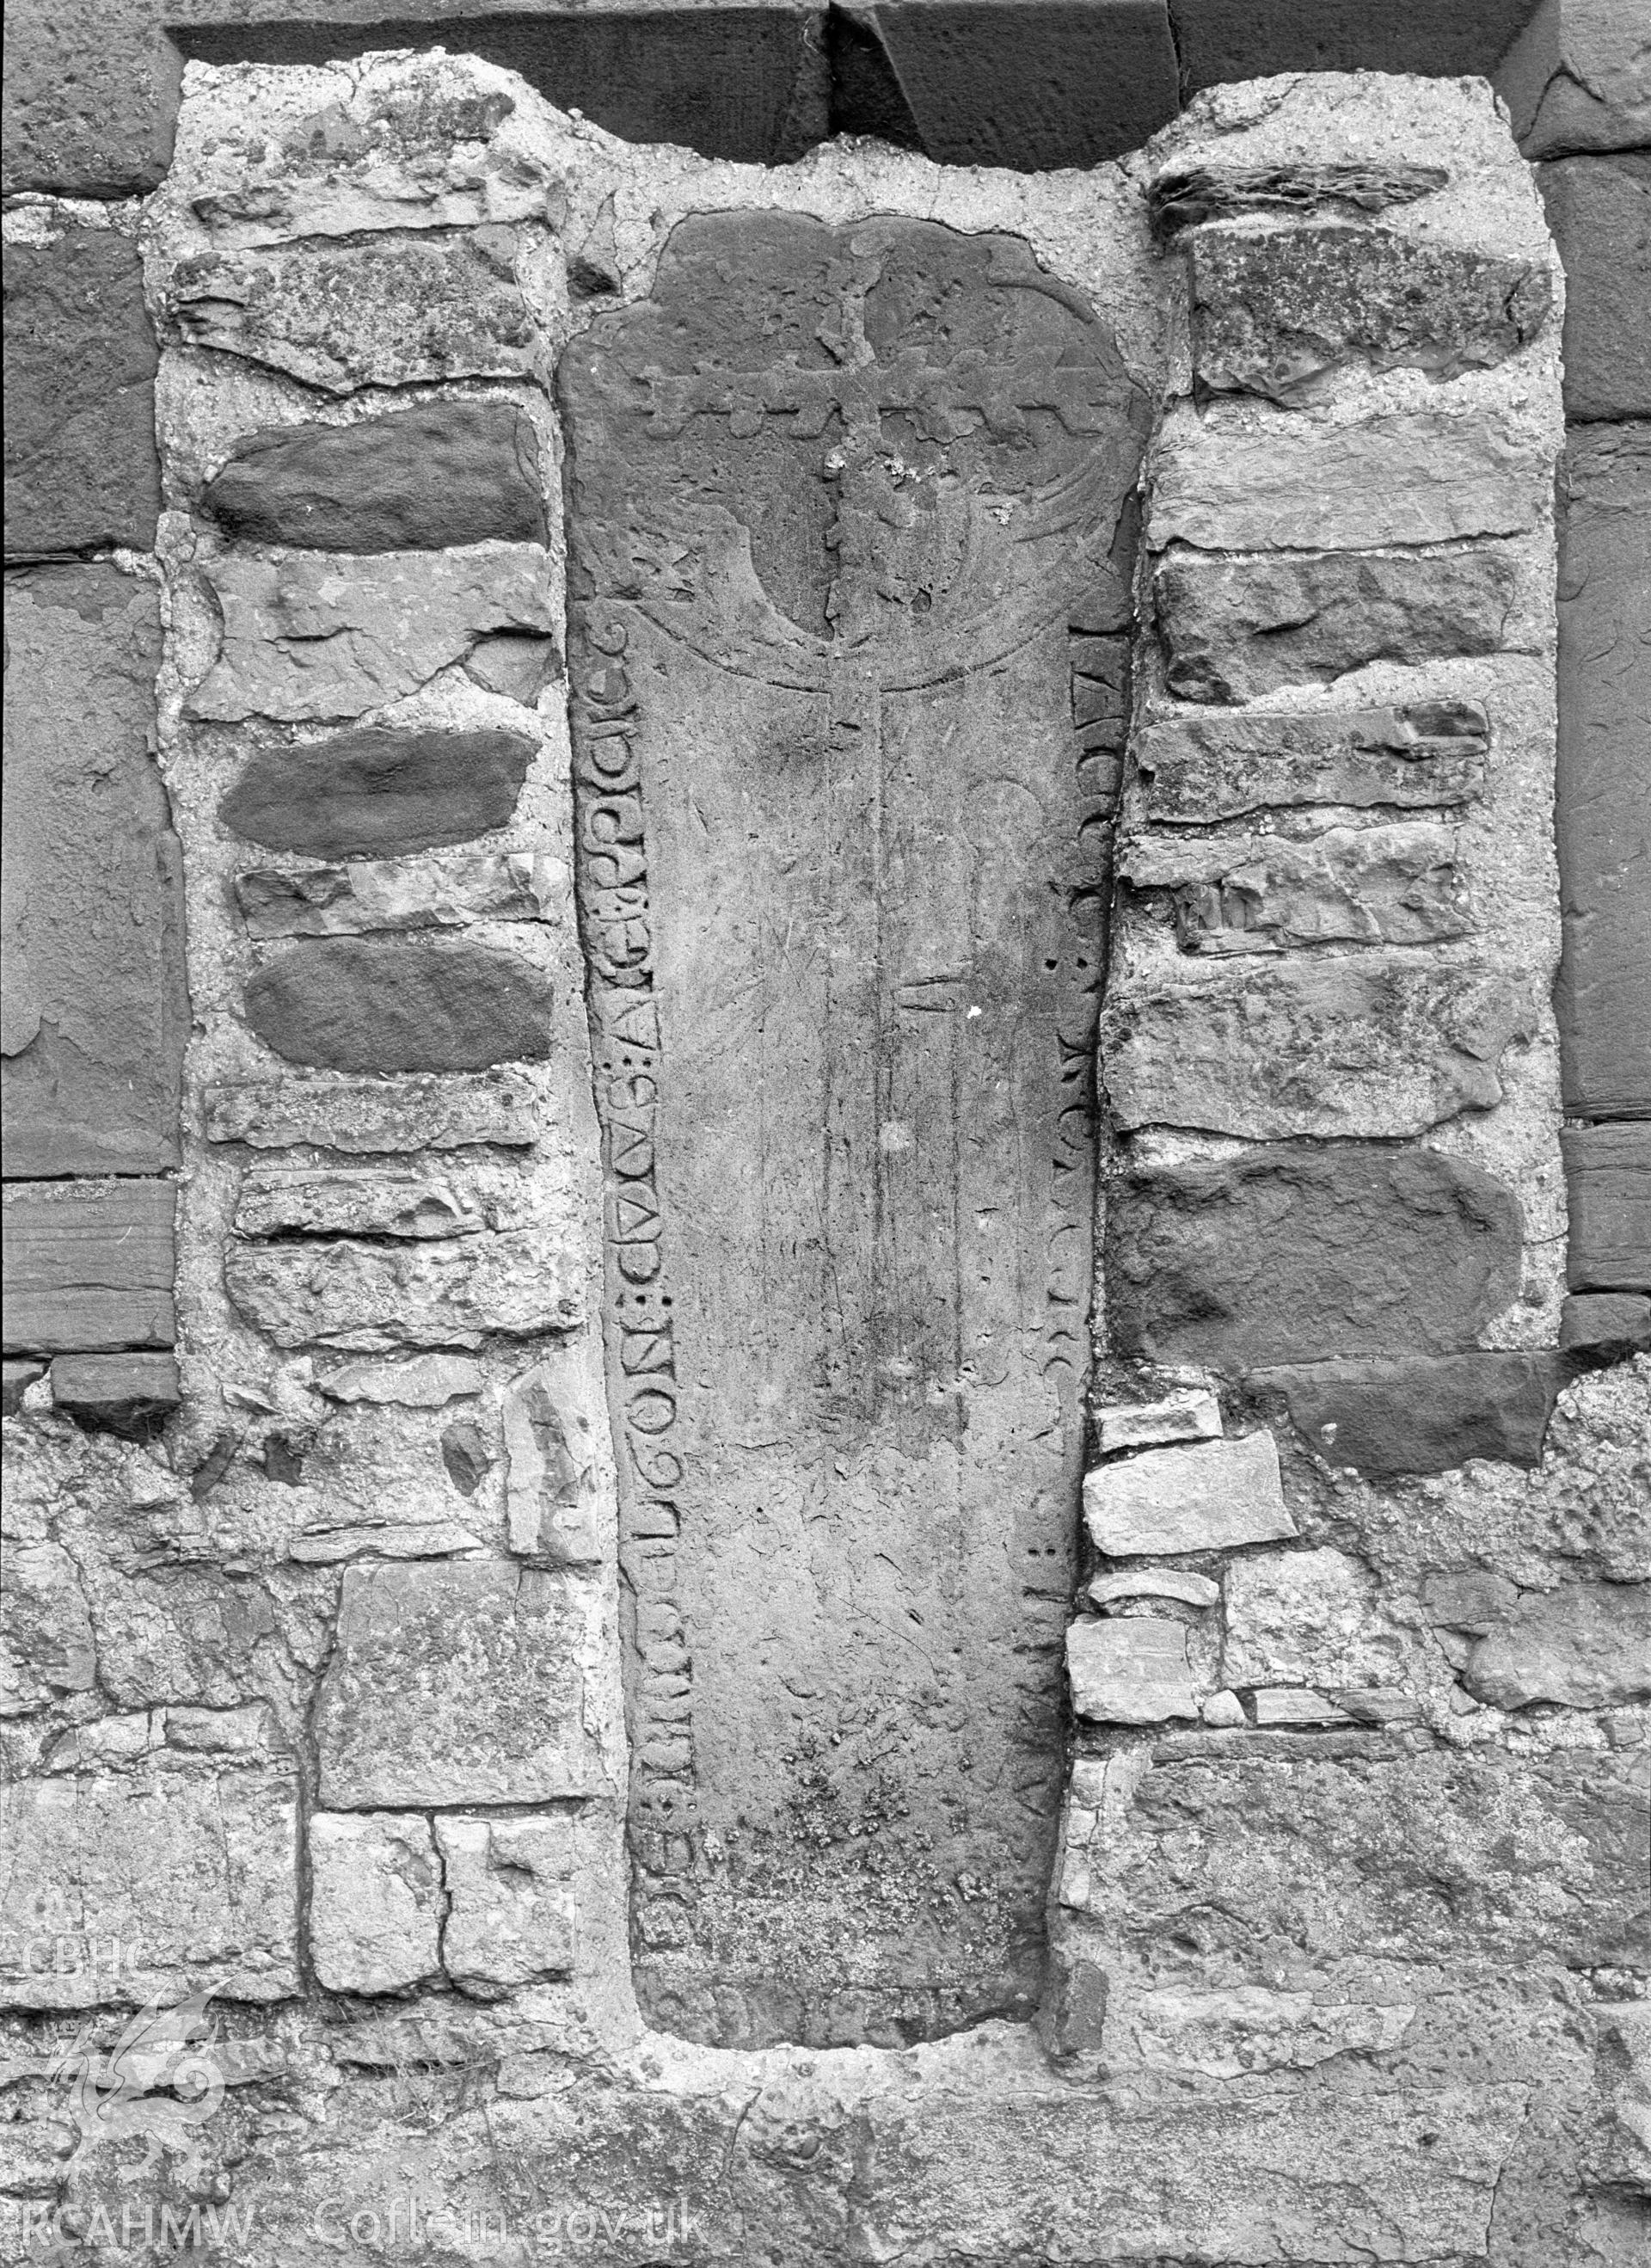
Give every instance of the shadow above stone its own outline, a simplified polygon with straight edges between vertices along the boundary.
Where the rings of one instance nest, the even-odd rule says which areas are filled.
[[[243,838],[270,848],[325,858],[392,856],[462,843],[508,823],[538,744],[529,736],[503,731],[451,732],[371,727],[314,741],[268,747],[254,753],[217,810],[220,822]]]
[[[1263,1403],[1281,1398],[1297,1431],[1326,1462],[1374,1476],[1436,1473],[1457,1468],[1474,1457],[1531,1468],[1539,1462],[1548,1419],[1568,1367],[1557,1352],[1478,1352],[1384,1360],[1327,1361],[1251,1371],[1248,1387]]]

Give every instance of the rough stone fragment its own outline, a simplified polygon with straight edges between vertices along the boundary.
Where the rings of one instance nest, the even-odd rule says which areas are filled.
[[[1067,1661],[1075,1714],[1086,1719],[1126,1724],[1154,1724],[1178,1718],[1198,1719],[1199,1700],[1188,1657],[1186,1629],[1178,1622],[1138,1616],[1123,1619],[1083,1619],[1071,1624],[1067,1636]]]
[[[335,1815],[319,1812],[311,1817],[308,1831],[311,1882],[309,1946],[317,1979],[328,1991],[377,1993],[407,1988],[438,1972],[443,1882],[429,1821],[416,1814]]]
[[[482,688],[531,707],[536,705],[541,693],[561,674],[562,659],[555,640],[547,636],[508,631],[483,635],[471,650],[462,664],[467,675]]]
[[[158,1172],[178,1163],[179,1083],[187,1021],[180,949],[180,855],[150,744],[155,729],[155,680],[162,657],[158,589],[103,563],[32,571],[7,577],[4,932],[3,1074],[5,1169],[9,1175]]]
[[[5,1351],[45,1353],[171,1346],[175,1339],[173,1221],[177,1192],[170,1182],[130,1179],[99,1182],[68,1181],[10,1184],[4,1192]]]
[[[289,1769],[240,1764],[225,1768],[162,1750],[140,1757],[129,1771],[72,1773],[14,1784],[5,1791],[0,1881],[8,1916],[26,1927],[33,1916],[50,1917],[51,1933],[83,1955],[77,1966],[0,1973],[0,2006],[76,2009],[111,2002],[136,2006],[156,1998],[170,2006],[187,1991],[210,1986],[232,2000],[270,2001],[299,1992],[297,1943],[297,1787]],[[117,1964],[106,1956],[114,1941],[125,1955]]]
[[[1548,317],[1552,295],[1548,273],[1540,266],[1376,228],[1308,225],[1267,232],[1235,229],[1198,232],[1191,241],[1194,376],[1201,387],[1259,393],[1287,405],[1316,394],[1334,372],[1361,362],[1378,371],[1414,367],[1442,379],[1471,369],[1495,367],[1535,338]]]
[[[261,939],[457,928],[479,921],[542,921],[570,909],[569,876],[561,861],[544,855],[512,851],[411,867],[400,861],[374,861],[291,872],[256,869],[239,873],[233,878],[237,900],[250,935]]]
[[[62,1545],[42,1535],[14,1534],[9,1529],[0,1541],[4,1611],[0,1628],[0,1719],[22,1716],[95,1686],[97,1676],[96,1640],[84,1590],[75,1563]]]
[[[154,386],[158,355],[143,302],[141,258],[136,240],[112,229],[70,225],[47,244],[8,243],[4,247],[5,547],[8,556],[61,553],[122,545],[143,550],[153,547],[159,499],[159,474],[154,437]]]
[[[1414,1640],[1383,1616],[1371,1574],[1357,1560],[1328,1547],[1300,1552],[1262,1551],[1236,1557],[1226,1571],[1222,1681],[1229,1685],[1401,1686],[1414,1660]]]
[[[488,1225],[478,1198],[458,1182],[431,1175],[348,1168],[317,1171],[257,1167],[245,1176],[235,1208],[234,1228],[242,1237],[268,1236],[284,1232],[422,1239],[481,1233]]]
[[[462,1990],[480,1999],[497,1999],[512,1988],[569,1971],[574,1958],[573,1822],[566,1815],[544,1817],[484,1820],[444,1817],[436,1822],[450,1905],[442,1936],[442,1956],[448,1977]]]
[[[231,1298],[242,1313],[283,1346],[319,1345],[361,1352],[385,1351],[404,1346],[474,1348],[493,1333],[512,1337],[574,1329],[583,1318],[582,1273],[561,1241],[536,1229],[389,1247],[346,1240],[229,1245],[224,1275]]]
[[[1095,1548],[1109,1557],[1175,1554],[1222,1549],[1294,1536],[1297,1530],[1283,1502],[1276,1447],[1271,1432],[1263,1430],[1239,1437],[1149,1450],[1091,1470],[1082,1483],[1085,1526]]]
[[[1651,151],[1567,158],[1540,166],[1537,179],[1566,272],[1567,289],[1562,351],[1565,411],[1571,421],[1651,416]]]
[[[1651,423],[1572,431],[1562,462],[1559,615],[1559,754],[1556,806],[1566,946],[1556,994],[1567,1110],[1584,1117],[1651,1116],[1651,998],[1644,979],[1651,961],[1651,762],[1645,729],[1651,703]]]
[[[1178,696],[1204,702],[1242,702],[1293,683],[1325,682],[1373,660],[1413,661],[1501,652],[1517,583],[1511,562],[1493,550],[1471,549],[1418,555],[1349,550],[1235,562],[1175,552],[1162,558],[1153,578],[1157,619],[1168,649],[1167,683]]]
[[[379,231],[354,244],[316,239],[272,248],[191,255],[172,269],[168,294],[172,316],[186,343],[249,358],[339,395],[365,386],[398,386],[462,378],[512,377],[532,370],[536,332],[517,275],[517,235],[514,229],[496,226],[468,231]]]
[[[1526,990],[1512,979],[1464,968],[1422,965],[1373,954],[1301,964],[1227,967],[1206,979],[1134,992],[1115,980],[1102,1011],[1101,1069],[1113,1115],[1119,1126],[1180,1125],[1261,1139],[1302,1135],[1394,1137],[1420,1133],[1468,1108],[1489,1108],[1501,1101],[1500,1059],[1512,1040],[1535,1035],[1537,1010]]]
[[[565,1577],[490,1561],[347,1567],[334,1648],[319,1690],[316,1724],[322,1802],[334,1808],[551,1801],[585,1794],[593,1760],[582,1718],[584,1609],[575,1604]]]
[[[1258,415],[1218,403],[1200,414],[1184,405],[1170,413],[1154,458],[1147,541],[1156,550],[1177,541],[1213,550],[1332,549],[1443,542],[1466,537],[1513,534],[1535,524],[1551,492],[1552,463],[1483,419],[1427,411],[1379,415],[1357,423],[1309,422],[1299,411]]]
[[[1331,1464],[1375,1475],[1443,1472],[1477,1457],[1530,1467],[1537,1464],[1561,1377],[1557,1359],[1551,1354],[1478,1352],[1455,1355],[1324,1362],[1256,1371],[1250,1382],[1258,1393],[1281,1395],[1298,1431]]]
[[[495,1461],[493,1448],[487,1434],[473,1418],[464,1418],[444,1428],[439,1445],[444,1466],[454,1486],[466,1498],[474,1494]]]
[[[246,1020],[268,1046],[290,1061],[348,1071],[476,1071],[503,1061],[542,1059],[551,1052],[554,995],[549,980],[526,959],[471,943],[422,941],[385,943],[338,939],[300,945],[263,965],[246,986]]]
[[[1379,2054],[1398,2045],[1417,2016],[1415,2004],[1325,2003],[1310,1992],[1277,1992],[1257,1985],[1223,1992],[1190,1992],[1167,1988],[1128,1999],[1105,2036],[1111,2059],[1219,2080],[1247,2079],[1258,2072],[1303,2068],[1346,2053]]]
[[[1182,1389],[1151,1403],[1110,1404],[1095,1411],[1100,1451],[1104,1455],[1126,1449],[1161,1445],[1179,1440],[1221,1437],[1222,1428],[1220,1409],[1214,1395],[1202,1388]]]
[[[1214,1580],[1195,1572],[1166,1565],[1148,1569],[1116,1571],[1092,1578],[1086,1589],[1089,1599],[1103,1611],[1120,1601],[1146,1597],[1167,1598],[1200,1609],[1214,1605],[1221,1596],[1221,1585]]]
[[[480,1364],[461,1356],[429,1354],[397,1360],[347,1362],[317,1371],[317,1387],[330,1398],[348,1403],[366,1402],[430,1408],[440,1407],[451,1400],[481,1395],[487,1377]]]
[[[1651,1698],[1651,1584],[1567,1583],[1550,1592],[1526,1591],[1493,1631],[1480,1638],[1462,1673],[1462,1683],[1479,1700],[1511,1712],[1540,1701],[1588,1709],[1617,1707]]]
[[[165,1353],[57,1355],[50,1367],[53,1405],[80,1420],[120,1433],[139,1437],[151,1431],[181,1405],[181,1392],[176,1360]]]
[[[1651,1121],[1626,1122],[1564,1129],[1561,1135],[1569,1206],[1568,1285],[1573,1291],[1651,1291]]]
[[[142,5],[110,5],[110,0],[12,0],[6,17],[4,126],[4,194],[40,190],[92,200],[140,195],[159,185],[171,161],[181,71],[180,55],[162,32],[158,12]]]
[[[536,432],[525,413],[517,407],[448,398],[343,425],[308,424],[266,429],[240,440],[202,493],[200,509],[237,540],[335,552],[373,554],[401,549],[432,550],[493,540],[541,543],[547,541]]]
[[[380,1559],[427,1559],[480,1552],[485,1540],[457,1521],[422,1521],[415,1522],[362,1523],[307,1529],[289,1545],[288,1557],[302,1565],[334,1565],[360,1557]]]
[[[210,1086],[203,1097],[206,1138],[216,1143],[244,1142],[257,1148],[281,1148],[312,1144],[351,1153],[401,1152],[487,1144],[517,1150],[534,1146],[549,1123],[548,1105],[527,1077],[506,1071],[444,1077],[290,1077],[278,1081]]]
[[[454,733],[371,727],[318,741],[261,749],[253,755],[218,807],[218,818],[231,831],[264,846],[320,858],[390,857],[460,843],[509,823],[538,743],[526,735],[500,731]]]
[[[235,723],[257,715],[290,721],[346,718],[402,698],[466,655],[480,636],[502,630],[548,630],[552,626],[545,551],[534,545],[447,553],[386,554],[377,557],[299,552],[271,559],[236,553],[216,556],[203,568],[222,617],[221,656],[187,700],[190,715]]]
[[[1441,702],[1391,709],[1233,717],[1185,717],[1150,725],[1136,733],[1133,747],[1135,777],[1132,798],[1143,819],[1163,823],[1204,824],[1274,806],[1336,805],[1419,808],[1475,801],[1484,793],[1489,726],[1484,711],[1473,703]]]
[[[8,1359],[3,1365],[4,1395],[3,1410],[5,1416],[16,1416],[24,1405],[24,1397],[29,1388],[45,1377],[48,1366],[44,1362]]]
[[[1215,1729],[1234,1729],[1244,1727],[1247,1722],[1242,1701],[1236,1693],[1224,1690],[1213,1694],[1201,1704],[1200,1715],[1206,1724]]]
[[[1268,834],[1195,839],[1185,836],[1135,839],[1118,858],[1117,873],[1132,891],[1144,895],[1148,911],[1159,902],[1172,915],[1178,946],[1184,953],[1210,955],[1283,952],[1288,947],[1324,943],[1419,944],[1467,934],[1476,926],[1466,873],[1457,862],[1456,830],[1427,821],[1355,828],[1332,828],[1311,838],[1288,840]]]
[[[1179,159],[1166,166],[1153,177],[1148,190],[1148,208],[1155,236],[1167,241],[1185,228],[1266,212],[1297,217],[1330,206],[1368,214],[1423,198],[1445,186],[1449,177],[1443,166],[1374,161],[1263,166],[1218,166]]]
[[[1619,1360],[1635,1351],[1651,1351],[1651,1297],[1635,1293],[1587,1293],[1566,1298],[1561,1311],[1559,1344],[1562,1351],[1583,1350]]]
[[[1228,1371],[1295,1359],[1401,1351],[1442,1352],[1473,1345],[1481,1329],[1518,1298],[1523,1241],[1522,1211],[1512,1191],[1472,1162],[1433,1150],[1344,1144],[1331,1149],[1283,1144],[1217,1162],[1134,1168],[1112,1186],[1106,1212],[1107,1315],[1119,1351],[1155,1362],[1212,1364]]]
[[[1190,90],[1285,73],[1324,72],[1488,77],[1531,13],[1534,0],[1388,0],[1376,8],[1361,0],[1272,0],[1262,9],[1251,0],[1174,0],[1174,14],[1184,85]]]
[[[1508,104],[1522,152],[1529,160],[1584,151],[1629,150],[1651,144],[1651,43],[1640,0],[1545,0],[1494,72],[1495,89]]]
[[[1353,1721],[1336,1703],[1317,1693],[1294,1688],[1259,1689],[1251,1695],[1257,1728],[1315,1727],[1348,1724]]]
[[[508,1463],[506,1505],[510,1548],[518,1557],[549,1566],[588,1566],[600,1564],[605,1553],[601,1519],[605,1501],[599,1452],[605,1423],[583,1348],[555,1351],[510,1384],[503,1401],[503,1434]]]

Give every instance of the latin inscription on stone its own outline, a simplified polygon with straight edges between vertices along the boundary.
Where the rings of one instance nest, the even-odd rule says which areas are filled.
[[[578,879],[606,1152],[609,1369],[621,1464],[636,1984],[655,2023],[725,2044],[912,2040],[1034,2004],[1060,1778],[1060,1653],[1073,1568],[1089,1282],[1090,1059],[1106,894],[1107,775],[1074,729],[1071,636],[1117,606],[1109,560],[1148,410],[1099,315],[1013,240],[894,218],[836,230],[799,217],[697,216],[675,230],[649,302],[600,316],[564,357],[560,385],[569,428]]]

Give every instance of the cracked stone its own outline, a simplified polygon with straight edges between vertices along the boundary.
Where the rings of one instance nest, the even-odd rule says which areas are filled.
[[[1167,165],[1153,176],[1148,192],[1148,207],[1155,235],[1166,241],[1187,228],[1262,212],[1296,216],[1332,205],[1367,213],[1416,201],[1444,187],[1449,177],[1443,167],[1374,161],[1240,166],[1180,160]]]
[[[491,1334],[522,1336],[576,1329],[583,1314],[582,1271],[561,1240],[538,1229],[412,1243],[399,1248],[344,1240],[230,1245],[224,1258],[225,1284],[238,1309],[282,1346],[322,1345],[356,1353],[387,1352],[403,1346],[476,1348]]]
[[[290,872],[255,869],[240,872],[233,878],[236,897],[249,934],[259,939],[459,928],[479,921],[537,922],[571,913],[570,876],[562,861],[536,853],[488,854],[422,866],[395,861],[369,862]]]
[[[1219,1406],[1214,1395],[1202,1388],[1182,1389],[1152,1403],[1109,1404],[1094,1411],[1101,1454],[1107,1454],[1131,1448],[1156,1446],[1180,1440],[1216,1438],[1223,1432]]]
[[[1142,821],[1200,826],[1273,807],[1327,805],[1416,808],[1471,802],[1484,795],[1490,731],[1485,711],[1474,703],[1437,702],[1396,707],[1291,715],[1184,717],[1149,725],[1134,736],[1131,811]]]
[[[310,1821],[308,1837],[311,1872],[310,1948],[319,1982],[334,1992],[380,1993],[406,1989],[439,1973],[443,1877],[429,1822],[417,1814],[316,1815]]]
[[[573,1822],[566,1815],[547,1817],[484,1820],[443,1817],[435,1822],[451,1904],[441,1940],[444,1962],[451,1982],[477,1999],[498,1999],[512,1989],[569,1971],[574,1958]]]
[[[598,1460],[605,1425],[598,1391],[582,1348],[570,1348],[548,1355],[507,1388],[503,1406],[503,1435],[508,1462],[507,1509],[510,1549],[519,1557],[551,1566],[593,1566],[603,1558],[603,1537],[598,1524],[605,1497]]]
[[[489,1225],[475,1196],[457,1182],[425,1174],[396,1174],[369,1169],[306,1170],[254,1167],[243,1179],[232,1219],[236,1233],[245,1237],[269,1236],[284,1232],[422,1239],[482,1233]]]
[[[1116,869],[1148,918],[1160,904],[1170,918],[1181,952],[1206,955],[1263,953],[1325,943],[1414,945],[1469,934],[1476,926],[1465,873],[1457,862],[1456,830],[1427,821],[1332,829],[1302,841],[1262,835],[1222,838],[1155,837],[1126,844]]]

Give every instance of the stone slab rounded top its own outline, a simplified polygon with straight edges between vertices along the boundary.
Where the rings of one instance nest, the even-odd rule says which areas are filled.
[[[531,737],[505,731],[414,731],[371,727],[306,743],[265,748],[254,753],[218,807],[219,821],[231,832],[268,848],[321,858],[393,856],[461,843],[504,825],[511,817],[537,744]]]
[[[425,940],[385,943],[340,938],[299,945],[263,966],[246,986],[247,1021],[266,1043],[287,1060],[347,1071],[474,1071],[503,1061],[542,1059],[550,1053],[554,992],[547,977],[522,958],[472,943]]]

